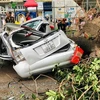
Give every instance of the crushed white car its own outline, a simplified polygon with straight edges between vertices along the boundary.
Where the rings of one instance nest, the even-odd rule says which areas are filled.
[[[76,64],[79,63],[81,58],[83,54],[83,50],[78,46],[76,45],[74,41],[68,38],[62,30],[57,30],[44,34],[43,32],[37,31],[28,27],[24,27],[16,30],[11,31],[9,35],[5,30],[4,32],[0,34],[0,44],[1,42],[0,49],[0,58],[4,60],[11,60],[15,62],[15,65],[13,66],[14,70],[18,73],[19,76],[25,78],[35,74],[43,73],[49,71],[54,68],[55,68],[56,65],[59,66],[63,67],[63,65],[66,65],[66,67],[72,64]]]

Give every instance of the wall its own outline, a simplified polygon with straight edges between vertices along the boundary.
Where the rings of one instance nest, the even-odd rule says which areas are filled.
[[[65,8],[65,0],[53,0],[52,3],[53,16],[53,18],[64,18]]]

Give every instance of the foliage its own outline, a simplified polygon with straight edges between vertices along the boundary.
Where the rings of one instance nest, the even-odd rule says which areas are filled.
[[[100,100],[100,59],[98,58],[88,58],[90,59],[86,59],[86,61],[84,61],[79,64],[74,66],[72,70],[66,70],[68,71],[63,70],[63,71],[59,69],[57,72],[58,78],[59,80],[59,76],[61,81],[60,83],[58,91],[54,92],[55,91],[49,90],[50,91],[46,92],[46,95],[49,97],[45,100]]]
[[[55,92],[51,90],[47,91],[49,92],[46,92],[47,97],[48,96],[47,100],[64,100],[65,97],[64,96],[62,93]]]
[[[36,95],[34,94],[32,94],[32,99],[36,99]]]
[[[17,6],[17,2],[11,2],[11,6],[14,10]]]

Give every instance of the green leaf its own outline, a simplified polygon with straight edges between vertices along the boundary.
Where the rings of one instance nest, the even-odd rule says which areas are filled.
[[[23,93],[20,97],[20,99],[24,98],[25,94]]]
[[[73,70],[80,71],[80,67],[76,65],[77,66],[74,66]]]
[[[95,57],[94,62],[97,61],[97,57],[96,59]]]
[[[97,92],[100,92],[100,86],[97,86]]]
[[[100,62],[100,60],[98,60],[95,62],[99,64]]]
[[[50,92],[55,95],[56,95],[56,92],[52,91],[54,90],[49,90],[49,92]]]
[[[69,80],[71,78],[71,74],[70,72],[67,76],[67,80]]]
[[[88,84],[83,88],[86,90],[88,89]]]
[[[51,96],[55,96],[56,94],[57,93],[51,90],[50,89],[47,93],[46,91],[46,95]]]
[[[54,100],[54,97],[51,96],[46,99],[48,100]]]
[[[60,94],[63,99],[65,98],[65,97],[61,92]]]
[[[34,94],[32,94],[32,99],[36,99],[36,95]]]

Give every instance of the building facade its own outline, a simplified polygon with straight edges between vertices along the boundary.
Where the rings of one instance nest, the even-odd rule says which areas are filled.
[[[16,2],[17,3],[16,8],[16,10],[24,10],[26,8],[22,5],[24,1],[22,0],[0,0],[0,14],[3,14],[8,11],[13,11],[14,10],[11,5],[11,2]]]
[[[12,2],[18,3],[16,5],[15,12],[17,13],[18,12],[25,11],[25,7],[23,5],[25,1],[26,0],[0,0],[0,14],[5,14],[5,12],[10,11],[14,12],[14,8],[13,10],[11,3]],[[38,15],[41,16],[45,16],[47,14],[52,15],[52,0],[36,0],[38,4]],[[31,7],[26,9],[28,9],[28,10],[32,12],[36,12],[36,7]]]
[[[58,17],[65,17],[66,12],[66,8],[68,8],[68,4],[67,6],[68,3],[66,3],[70,0],[35,0],[37,1],[39,6],[38,7],[38,15],[41,16],[45,17],[45,15],[53,16],[52,15],[55,17],[57,16]],[[25,7],[23,5],[25,0],[0,0],[0,14],[4,14],[5,12],[10,11],[14,12],[14,10],[11,5],[11,3],[12,1],[17,3],[16,7],[15,12],[22,12],[20,11],[24,12],[25,11]],[[86,10],[88,5],[88,8],[95,7],[96,3],[96,0],[72,0],[78,3],[78,5],[79,5],[84,8],[85,8]],[[32,8],[29,10],[35,12],[36,10],[36,8]],[[55,4],[53,3],[56,2]],[[54,8],[55,7],[57,8]],[[55,9],[57,10],[54,10]]]

